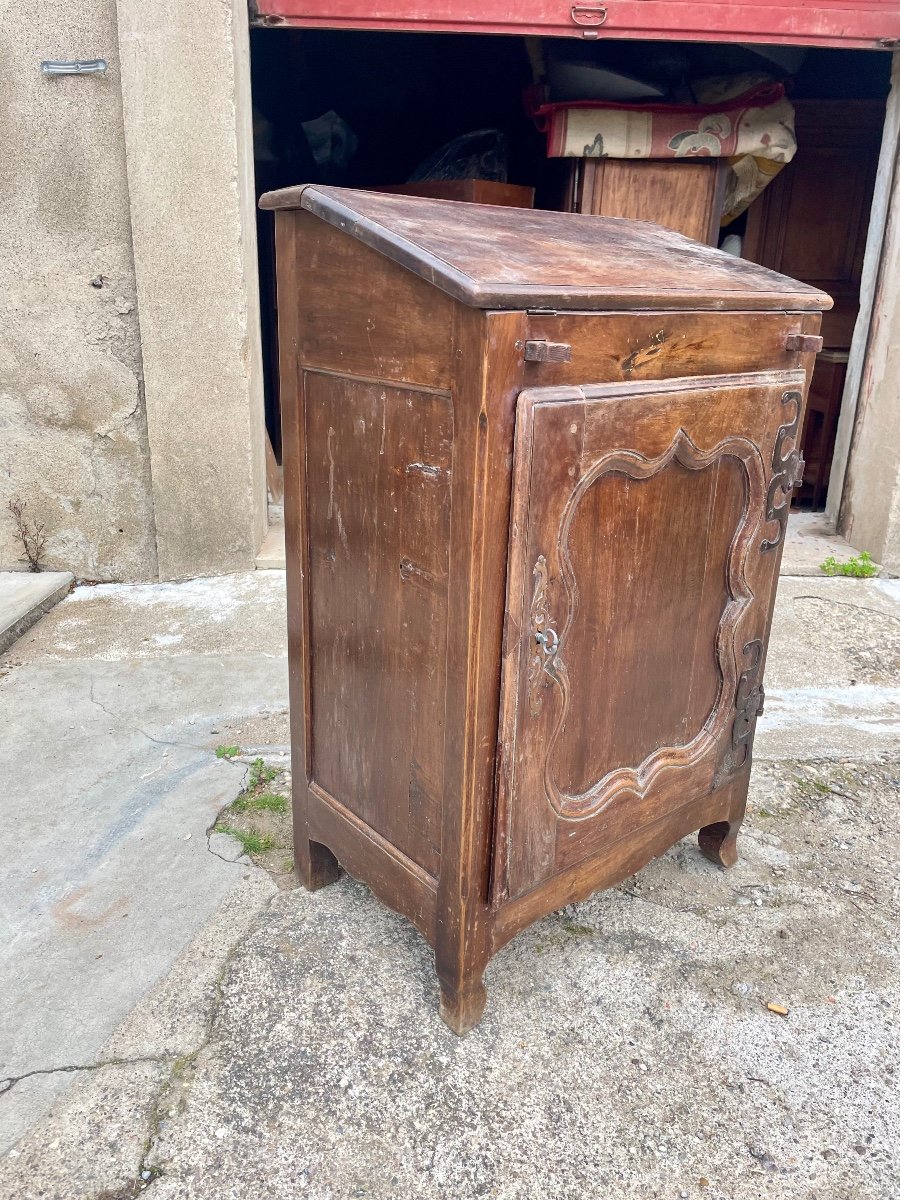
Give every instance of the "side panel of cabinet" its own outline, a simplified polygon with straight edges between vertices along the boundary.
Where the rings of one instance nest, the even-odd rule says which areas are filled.
[[[443,736],[446,677],[453,414],[450,396],[307,370],[305,374],[306,496],[309,536],[311,750],[309,780],[429,873],[438,876],[443,785]]]
[[[295,862],[307,886],[322,886],[341,864],[433,939],[442,842],[449,607],[449,558],[455,425],[451,357],[453,301],[392,262],[300,211],[277,213],[276,230],[279,271],[279,332],[283,410],[289,663],[294,790]]]
[[[494,887],[495,903],[523,895],[586,858],[727,784],[749,756],[778,557],[796,465],[795,450],[806,375],[795,371],[579,388],[532,389],[519,395],[512,507],[500,755],[501,763]]]
[[[725,162],[717,159],[629,160],[584,158],[575,162],[572,171],[581,174],[571,204],[571,211],[654,222],[699,241],[716,245],[724,195]]]

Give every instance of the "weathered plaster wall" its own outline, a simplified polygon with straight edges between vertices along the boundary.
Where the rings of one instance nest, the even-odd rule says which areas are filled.
[[[900,235],[900,231],[891,231],[889,222],[883,265],[887,278],[873,316],[869,349],[841,513],[840,529],[855,546],[867,550],[892,574],[900,574]],[[895,195],[894,206],[900,205],[900,195]]]
[[[828,514],[853,545],[868,551],[893,574],[900,576],[900,53],[896,51],[869,229],[858,318],[853,340],[828,491]]]
[[[855,546],[869,551],[890,573],[900,575],[900,54],[896,54],[885,134],[873,220],[884,222],[879,261],[868,286],[873,295],[870,324],[856,332],[868,342],[863,360],[845,483],[841,501],[839,529]],[[849,381],[844,398],[845,407],[851,398]],[[830,485],[834,488],[835,471]]]
[[[117,0],[128,178],[139,303],[160,577],[175,578],[251,567],[265,531],[265,493],[261,369],[259,338],[246,0]]]
[[[140,340],[130,237],[114,0],[48,1],[35,6],[0,5],[0,492],[0,565],[14,565],[20,554],[6,502],[16,496],[27,502],[30,515],[47,522],[47,566],[69,568],[82,578],[141,579],[156,577],[157,567],[147,439],[142,396]],[[42,58],[105,58],[111,67],[107,76],[44,78],[39,71]]]

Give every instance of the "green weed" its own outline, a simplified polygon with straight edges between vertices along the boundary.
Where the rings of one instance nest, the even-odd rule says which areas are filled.
[[[262,836],[253,830],[245,831],[226,824],[219,824],[215,827],[217,832],[228,834],[234,837],[241,843],[244,852],[248,855],[265,853],[273,847],[273,839],[268,836]]]
[[[253,762],[250,768],[247,786],[247,791],[251,791],[264,786],[275,778],[279,769],[267,766],[262,758],[258,757]]]
[[[231,807],[233,811],[240,812],[265,811],[283,813],[287,811],[288,802],[286,797],[268,792],[253,796],[244,793],[236,799]]]
[[[215,751],[216,757],[220,759],[230,759],[240,754],[240,747],[236,746],[219,745]]]
[[[877,575],[878,569],[868,552],[863,551],[857,556],[852,557],[845,563],[839,563],[833,555],[828,556],[819,567],[825,576],[842,576],[858,578],[867,578]]]

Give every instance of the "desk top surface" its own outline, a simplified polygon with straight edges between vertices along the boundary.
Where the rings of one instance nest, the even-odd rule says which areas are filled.
[[[263,209],[303,209],[363,242],[468,305],[483,309],[628,310],[755,310],[820,311],[831,307],[831,298],[815,288],[700,243],[653,223],[606,217],[445,201],[317,185],[302,185],[264,194],[259,203]]]

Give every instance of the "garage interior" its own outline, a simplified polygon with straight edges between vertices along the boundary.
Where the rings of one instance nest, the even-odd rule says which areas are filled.
[[[802,439],[807,468],[793,505],[813,512],[824,510],[851,341],[859,305],[863,260],[890,79],[891,55],[879,51],[678,42],[573,39],[469,34],[364,32],[297,28],[285,25],[250,30],[256,194],[305,181],[379,190],[458,178],[488,180],[483,190],[437,193],[549,209],[608,213],[659,221],[830,292],[836,305],[823,322],[824,345],[811,385]],[[744,211],[723,225],[725,159],[710,159],[701,146],[686,157],[615,163],[608,158],[548,157],[548,137],[532,114],[542,102],[600,101],[642,109],[656,105],[698,105],[697,82],[722,76],[767,78],[784,90],[795,109],[797,152]],[[270,443],[269,500],[279,502],[280,431],[273,214],[258,213],[258,235],[266,423]]]

